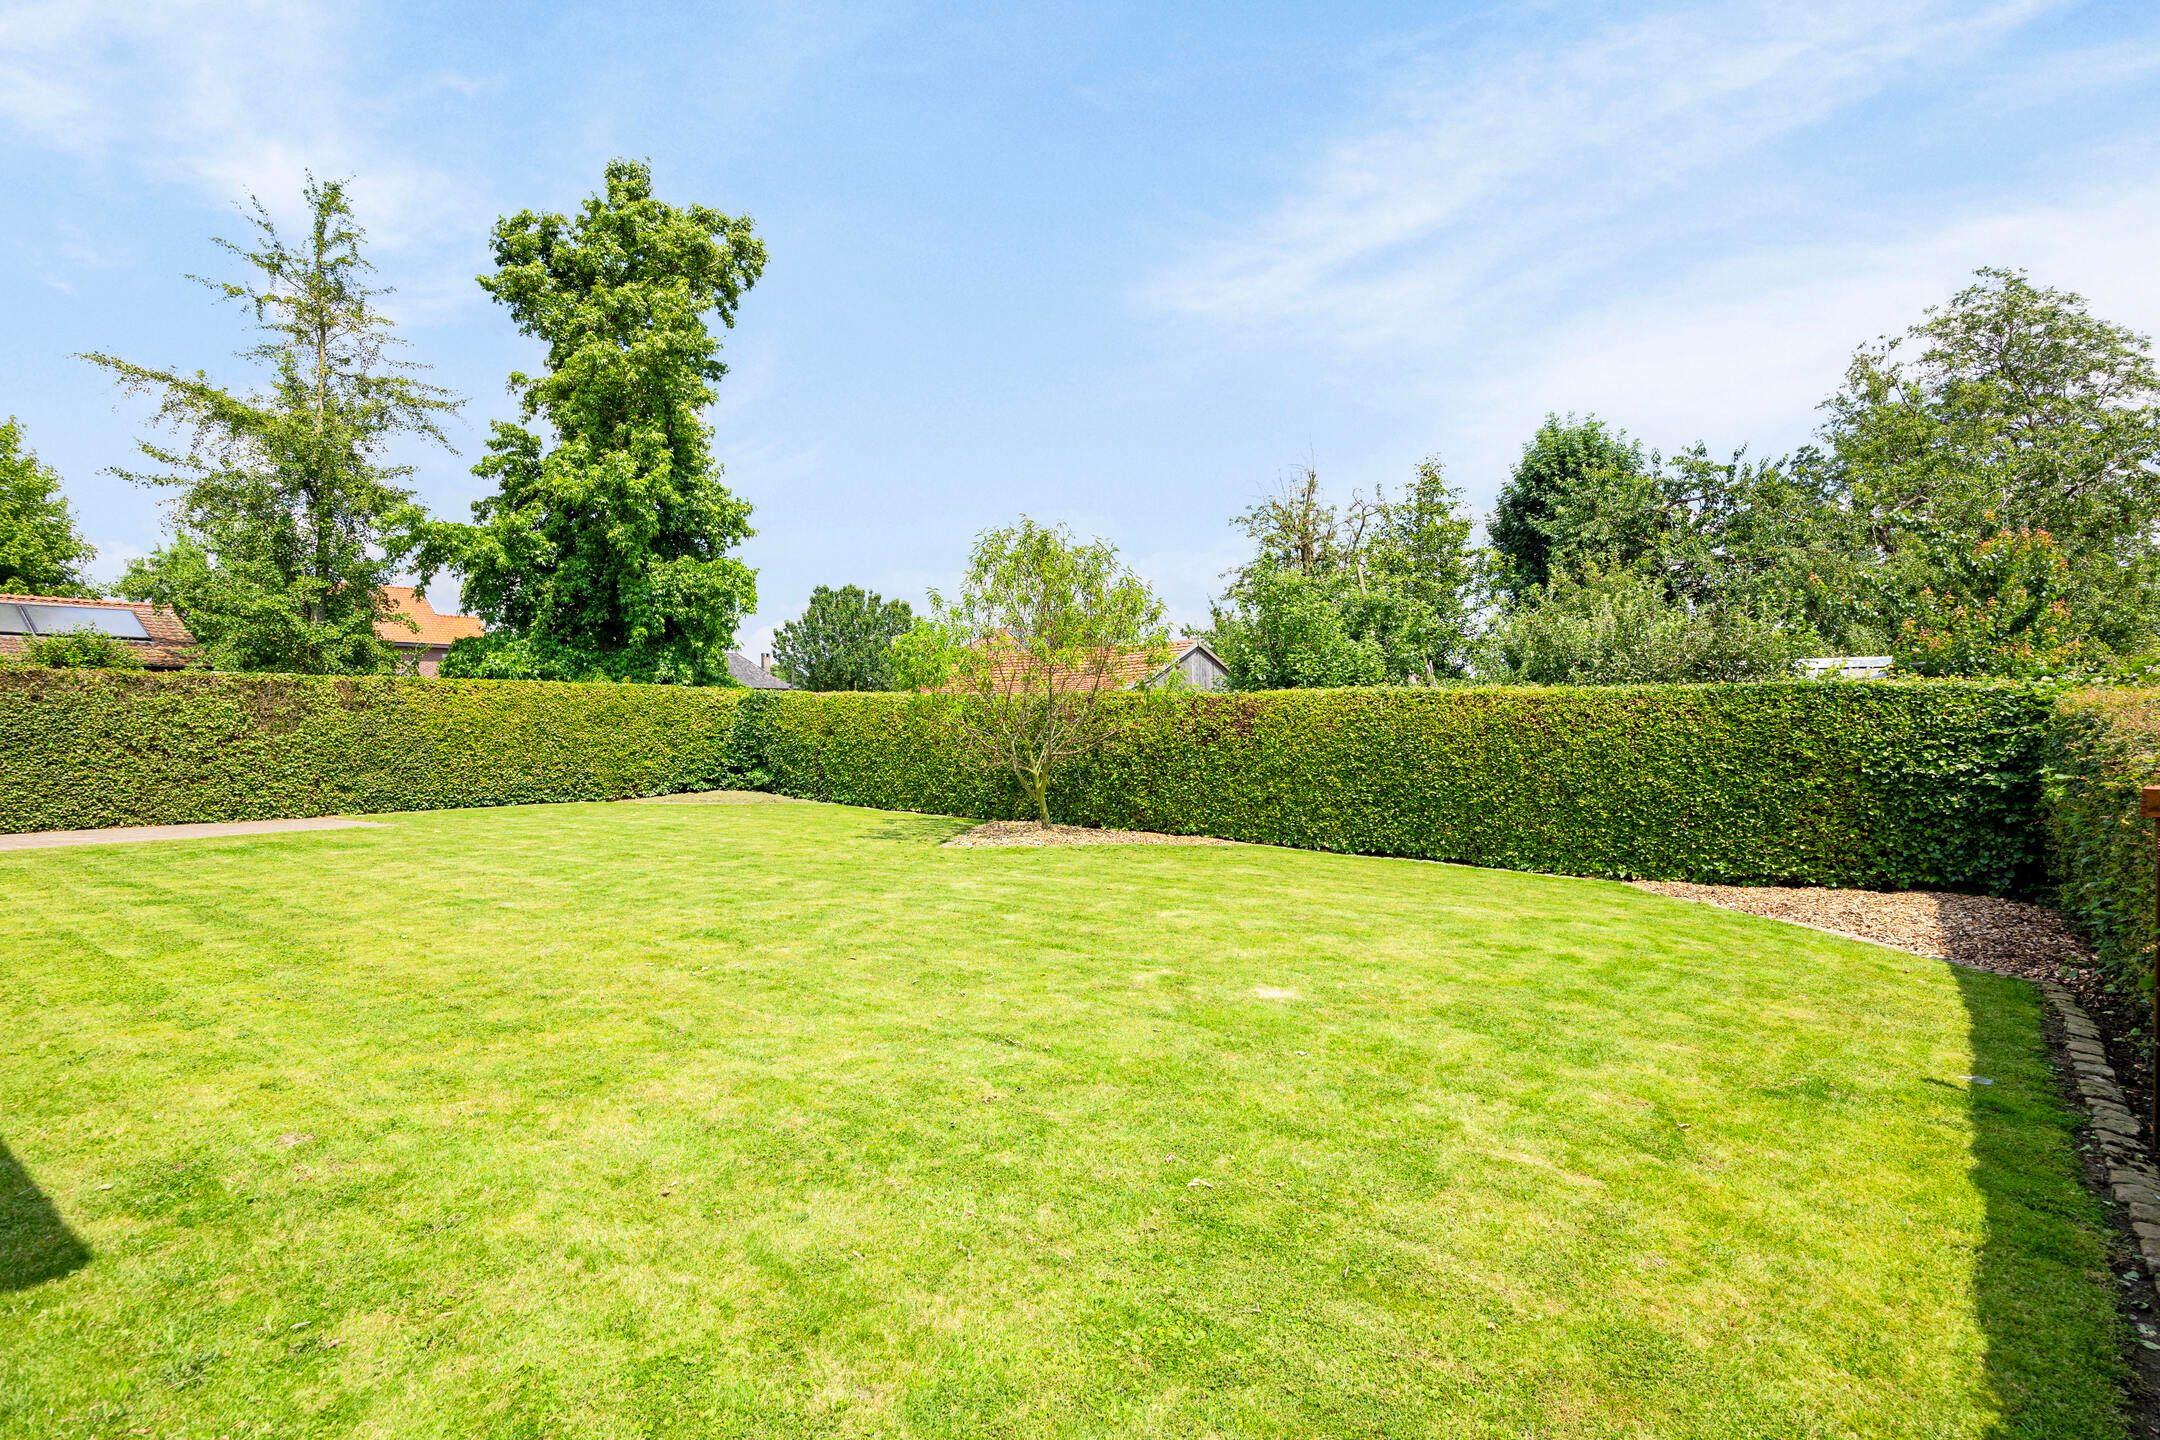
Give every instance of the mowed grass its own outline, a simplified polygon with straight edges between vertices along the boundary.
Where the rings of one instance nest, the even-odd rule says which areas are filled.
[[[2099,1209],[2076,1181],[2075,1136],[2047,1073],[2035,996],[2018,983],[1601,883],[1257,848],[940,849],[959,821],[819,806],[619,804],[396,815],[384,829],[0,855],[0,1433],[29,1436],[1362,1435],[1531,1436],[2112,1436],[2120,1350]]]

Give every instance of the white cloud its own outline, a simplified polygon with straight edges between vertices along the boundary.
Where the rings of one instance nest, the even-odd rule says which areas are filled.
[[[257,195],[280,221],[296,216],[303,177],[350,178],[356,212],[378,246],[425,257],[458,248],[484,232],[494,209],[473,177],[410,158],[391,136],[400,103],[351,74],[363,15],[358,7],[229,0],[63,0],[15,6],[0,13],[0,126],[33,143],[98,162],[117,156],[154,181],[186,185],[223,204]],[[458,93],[457,77],[437,75],[414,81],[424,90]],[[442,299],[422,296],[416,308],[440,307]],[[459,255],[454,269],[469,269],[469,257]]]
[[[2073,70],[2118,87],[2151,73],[2160,54],[2149,41],[2075,52],[2011,51],[2001,43],[2056,5],[2050,0],[1928,0],[1792,5],[1779,0],[1724,0],[1664,11],[1554,48],[1412,57],[1409,80],[1360,129],[1339,139],[1239,236],[1215,235],[1148,283],[1142,298],[1161,312],[1245,347],[1290,355],[1376,418],[1350,466],[1391,472],[1436,443],[1481,506],[1545,412],[1595,412],[1655,444],[1780,451],[1805,439],[1858,344],[1915,322],[1985,265],[2026,266],[2041,283],[2084,291],[2103,317],[2160,332],[2160,271],[2151,266],[2151,236],[2160,232],[2160,189],[2137,168],[2153,137],[2130,127],[2079,136],[2075,164],[2052,165],[2046,187],[1986,170],[1930,178],[1928,193],[1863,191],[1849,209],[1830,204],[1787,160],[1780,144],[1867,101],[1984,70],[1969,103],[2043,104],[2071,93]],[[1955,115],[1956,92],[1932,113]]]
[[[1875,94],[1924,67],[1943,67],[1984,49],[2056,1],[1850,0],[1798,6],[1779,0],[1725,0],[1650,16],[1555,51],[1542,48],[1496,57],[1427,56],[1367,129],[1336,144],[1291,195],[1239,238],[1216,243],[1152,281],[1146,297],[1165,309],[1243,328],[1315,327],[1348,344],[1392,343],[1446,332],[1610,260],[1629,240],[1606,228],[1618,217],[1655,231],[1643,202]]]
[[[1705,438],[1716,448],[1748,443],[1780,450],[1803,438],[1858,345],[1918,321],[1926,307],[1942,303],[1982,265],[2025,267],[2039,283],[2081,292],[2103,317],[2151,333],[2160,332],[2160,274],[2151,263],[2151,236],[2160,233],[2160,184],[2125,193],[1983,213],[1877,242],[1764,247],[1688,271],[1652,292],[1639,293],[1539,330],[1531,342],[1496,354],[1483,380],[1462,393],[1457,425],[1464,455],[1489,467],[1505,460],[1547,410],[1596,412],[1665,447]]]

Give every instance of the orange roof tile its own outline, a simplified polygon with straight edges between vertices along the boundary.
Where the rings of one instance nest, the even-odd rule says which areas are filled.
[[[395,646],[420,647],[447,646],[459,639],[479,636],[484,633],[484,623],[477,617],[435,612],[424,594],[411,587],[385,586],[382,592],[390,603],[393,614],[413,621],[412,627],[390,617],[379,618],[374,626],[377,637]]]
[[[1108,656],[1098,675],[1094,666],[1060,672],[1051,677],[1055,689],[1076,691],[1128,689],[1142,684],[1182,658],[1200,642],[1197,638],[1185,637],[1169,640],[1165,651],[1151,653],[1143,647],[1125,647]],[[990,681],[996,693],[1006,693],[1021,687],[1028,668],[1019,660],[997,657],[990,664]],[[983,648],[988,642],[976,642],[972,648]],[[957,681],[946,689],[960,689]]]

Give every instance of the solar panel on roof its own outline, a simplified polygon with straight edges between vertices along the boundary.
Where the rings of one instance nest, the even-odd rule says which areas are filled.
[[[0,603],[0,634],[26,635],[31,633],[27,619],[23,614],[20,606],[10,603]]]
[[[43,636],[72,632],[90,631],[127,639],[149,639],[140,617],[131,610],[102,607],[41,604],[21,604],[17,607],[27,615],[32,633]]]

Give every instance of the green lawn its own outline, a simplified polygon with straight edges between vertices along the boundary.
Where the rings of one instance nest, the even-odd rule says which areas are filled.
[[[2074,1135],[2047,1076],[2035,997],[2021,984],[1603,883],[1257,848],[940,849],[959,822],[824,806],[618,804],[414,814],[371,830],[0,854],[0,1434],[32,1436],[1334,1435],[1575,1436],[2114,1436],[2119,1353],[2100,1212],[2075,1179]]]

